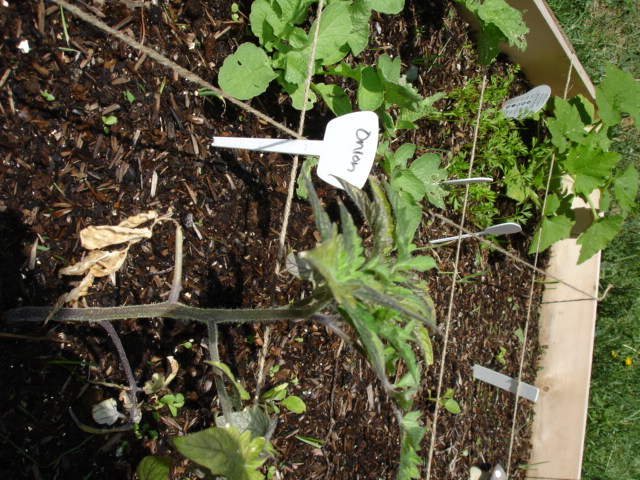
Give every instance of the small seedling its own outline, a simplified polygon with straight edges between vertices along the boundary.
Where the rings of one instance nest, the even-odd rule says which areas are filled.
[[[125,99],[125,100],[131,104],[135,102],[136,100],[135,96],[128,90],[122,93]]]
[[[232,3],[231,8],[231,13],[232,11],[231,17],[233,21],[238,22],[239,20],[239,16],[238,11],[239,13],[239,7],[237,3]]]
[[[46,101],[51,102],[55,101],[56,99],[56,97],[45,90],[40,92],[41,95]]]
[[[157,404],[153,407],[157,410],[161,409],[166,405],[169,409],[174,418],[178,413],[178,409],[184,406],[184,396],[180,393],[175,394],[167,394],[157,400]]]
[[[280,413],[280,405],[295,413],[300,414],[306,410],[306,405],[302,399],[294,395],[287,395],[287,391],[289,383],[285,382],[265,392],[260,396],[260,400],[264,403],[268,411],[275,413]]]

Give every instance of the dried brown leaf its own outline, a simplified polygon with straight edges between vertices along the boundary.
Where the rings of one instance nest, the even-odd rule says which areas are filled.
[[[59,273],[62,275],[83,275],[88,272],[97,277],[107,276],[116,271],[121,267],[125,260],[128,252],[128,247],[122,250],[109,252],[110,251],[95,250],[91,251],[85,258],[73,265],[61,269]]]
[[[119,227],[132,228],[136,227],[151,220],[154,220],[158,218],[158,213],[152,210],[147,212],[132,216],[124,220],[118,224]]]
[[[64,303],[68,303],[73,302],[79,299],[79,298],[88,294],[88,291],[92,284],[95,277],[89,273],[85,276],[77,286],[64,296]]]
[[[124,243],[136,243],[144,239],[152,238],[152,231],[150,227],[140,228],[136,228],[117,226],[90,226],[80,231],[80,237],[82,246],[89,250],[93,250],[102,248],[113,245]]]

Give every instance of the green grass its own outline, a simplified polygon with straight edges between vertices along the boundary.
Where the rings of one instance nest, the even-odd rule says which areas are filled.
[[[593,359],[590,401],[583,464],[583,479],[588,480],[623,480],[640,479],[640,384],[640,222],[636,218],[627,224],[622,234],[602,254],[601,286],[605,288],[610,282],[614,286],[610,293],[599,305]],[[640,3],[636,0],[547,0],[574,47],[581,62],[595,84],[600,82],[607,62],[611,61],[638,79],[640,75]],[[612,148],[621,153],[627,163],[633,163],[640,168],[640,134],[628,123],[616,132],[616,140]],[[632,361],[631,366],[624,363],[627,357]]]
[[[601,275],[602,285],[613,284],[614,286],[606,298],[599,305],[593,360],[591,390],[583,466],[583,479],[640,479],[640,387],[640,224],[636,219],[628,225],[624,233],[613,241],[612,245],[604,251]],[[633,363],[628,365],[624,362],[628,357]]]

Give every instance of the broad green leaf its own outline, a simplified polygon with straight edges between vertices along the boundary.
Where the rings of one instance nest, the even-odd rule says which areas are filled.
[[[386,53],[379,56],[377,60],[377,68],[381,78],[386,83],[398,83],[400,79],[401,65],[401,61],[399,57],[393,59]]]
[[[269,400],[280,401],[284,399],[286,395],[288,386],[288,382],[285,382],[274,387],[268,390],[260,395],[260,399],[265,400]]]
[[[418,109],[423,98],[413,86],[405,82],[400,81],[397,83],[390,83],[386,82],[384,83],[385,93],[385,102],[388,103],[393,104],[405,109]]]
[[[270,419],[268,415],[258,406],[244,408],[242,411],[232,411],[230,417],[230,424],[240,432],[249,431],[251,434],[251,438],[262,437],[268,442],[275,428],[276,419]],[[216,426],[220,428],[225,428],[226,424],[226,418],[222,415],[215,417]]]
[[[362,69],[361,74],[361,80],[359,84],[357,94],[358,104],[361,110],[374,111],[383,103],[384,97],[384,88],[381,80],[379,76],[372,67],[368,66]]]
[[[348,50],[348,42],[350,34],[352,30],[352,24],[348,7],[343,3],[332,3],[323,10],[318,33],[318,39],[315,54],[315,58],[322,61],[322,65],[328,65],[340,62],[344,57]],[[315,27],[315,21],[310,30],[310,39]]]
[[[605,72],[605,77],[602,83],[596,87],[596,101],[600,117],[607,126],[617,125],[621,119],[620,113],[624,112],[629,114],[635,123],[636,127],[640,128],[640,85],[629,72],[625,72],[620,69],[611,63],[608,63]]]
[[[304,93],[304,84],[289,83],[283,78],[279,76],[278,80],[284,90],[291,98],[293,107],[298,110],[302,110]],[[316,95],[312,89],[309,89],[306,104],[307,110],[311,109],[315,103],[317,99]]]
[[[146,456],[140,462],[136,470],[136,474],[140,480],[169,480],[169,473],[173,460],[171,457],[155,456]]]
[[[406,192],[398,191],[394,190],[389,184],[385,184],[385,189],[392,207],[395,218],[395,228],[394,233],[395,243],[397,248],[399,261],[405,261],[409,258],[415,233],[422,219],[422,208],[416,202],[411,195]]]
[[[225,59],[219,73],[218,79],[220,87],[226,93],[241,100],[247,100],[263,93],[267,88],[270,82],[277,77],[271,66],[269,59],[264,51],[260,48],[248,43],[244,43],[238,48],[236,52]]]
[[[556,213],[561,204],[561,201],[559,197],[556,193],[552,193],[547,195],[544,215],[550,216]]]
[[[442,161],[441,157],[436,154],[424,154],[410,164],[409,170],[415,174],[423,183],[423,187],[428,201],[433,205],[441,209],[445,209],[444,197],[447,195],[446,191],[438,184],[448,176],[446,170],[438,168]]]
[[[376,11],[380,13],[396,15],[404,8],[404,0],[371,0],[371,7]]]
[[[414,156],[416,148],[416,145],[409,143],[404,143],[394,153],[390,153],[389,158],[389,162],[390,168],[392,172],[397,169],[406,169],[408,160]]]
[[[578,260],[578,264],[585,262],[599,251],[605,248],[620,231],[625,219],[621,216],[613,216],[611,217],[600,218],[596,221],[584,232],[580,236],[577,241],[577,244],[582,246]]]
[[[609,180],[612,170],[618,162],[620,158],[620,154],[613,152],[607,152],[590,144],[578,144],[570,148],[563,165],[567,172],[574,179],[573,190],[576,195],[580,195],[584,198],[589,196],[591,192],[598,188]]]
[[[257,36],[261,45],[265,45],[278,39],[282,32],[283,23],[270,4],[268,0],[256,0],[251,4],[250,23],[253,34]],[[271,48],[267,47],[268,51]]]
[[[548,118],[547,125],[552,136],[551,138],[552,142],[562,154],[570,144],[570,141],[576,142],[580,142],[586,134],[579,110],[568,102],[559,98],[554,98],[554,114],[555,118]]]
[[[539,252],[546,250],[549,246],[558,241],[569,237],[572,228],[575,221],[564,215],[557,215],[552,217],[543,217],[536,230],[529,249],[529,253],[535,253],[537,246]],[[540,242],[538,247],[538,241]]]
[[[337,117],[352,112],[352,106],[348,96],[340,86],[333,84],[316,83],[318,84],[311,84],[315,91],[320,94],[321,97],[330,109]]]
[[[368,43],[369,35],[369,22],[371,14],[371,9],[370,0],[355,0],[350,7],[350,14],[352,22],[352,31],[349,36],[348,43],[352,53],[356,56],[365,49]]]
[[[267,442],[261,437],[251,439],[251,433],[248,431],[241,433],[232,425],[225,428],[210,428],[196,433],[174,438],[173,441],[178,451],[187,458],[209,469],[212,474],[224,476],[231,480],[258,480],[264,478],[258,469],[264,462],[266,458],[259,458]]]
[[[447,398],[449,399],[444,400],[443,405],[446,410],[453,414],[458,414],[462,411],[457,401],[451,398]]]
[[[299,414],[303,413],[306,409],[306,405],[302,399],[297,396],[293,395],[287,397],[279,403],[283,406],[294,413]]]
[[[351,68],[346,62],[342,62],[338,64],[339,65],[326,67],[326,74],[331,75],[335,75],[350,78],[359,82],[360,80],[360,68]]]
[[[624,171],[615,178],[614,183],[614,193],[618,204],[624,212],[637,208],[635,201],[638,193],[638,181],[639,179],[638,172],[633,164],[630,164]]]
[[[407,169],[408,170],[397,170],[393,172],[390,183],[393,188],[404,191],[410,194],[415,201],[418,202],[425,196],[425,188],[423,182],[412,171]]]

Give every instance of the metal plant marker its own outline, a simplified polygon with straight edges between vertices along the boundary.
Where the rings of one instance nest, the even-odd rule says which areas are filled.
[[[319,177],[326,182],[337,188],[343,188],[337,178],[340,178],[359,188],[363,187],[370,173],[378,146],[379,122],[376,112],[366,111],[361,111],[344,115],[331,120],[326,127],[323,140],[299,140],[235,137],[213,137],[211,144],[214,147],[240,149],[320,157],[317,172]]]
[[[502,389],[518,395],[531,401],[536,403],[539,393],[539,389],[529,384],[523,382],[519,382],[515,379],[506,375],[499,373],[487,368],[476,364],[473,366],[472,371],[473,377],[480,380]]]
[[[437,244],[457,240],[458,238],[462,239],[474,236],[489,235],[500,235],[518,233],[522,231],[521,226],[515,223],[509,222],[488,227],[482,231],[472,234],[463,234],[463,235],[447,237],[434,240],[430,240],[430,244]]]
[[[451,186],[459,185],[474,184],[488,182],[492,182],[494,178],[488,177],[471,177],[473,178],[461,179],[455,179],[438,182],[439,185],[453,185]]]

